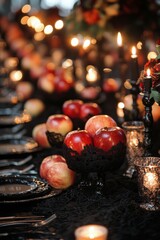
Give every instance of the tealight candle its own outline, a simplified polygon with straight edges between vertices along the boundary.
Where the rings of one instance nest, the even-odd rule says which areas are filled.
[[[94,225],[88,225],[82,226],[78,228],[75,230],[75,234],[76,240],[107,240],[108,233],[108,229],[105,227],[100,225],[96,225],[92,224]]]
[[[158,187],[159,189],[159,185],[158,176],[156,172],[147,172],[144,176],[143,182],[144,186],[150,190],[151,191],[155,191]]]

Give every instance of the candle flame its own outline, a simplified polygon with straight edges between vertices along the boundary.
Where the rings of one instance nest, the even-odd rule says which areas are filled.
[[[136,55],[136,47],[134,45],[132,48],[132,55]]]
[[[150,77],[151,73],[150,69],[148,68],[146,72],[147,72],[147,77]]]
[[[117,37],[117,42],[118,46],[122,46],[122,37],[120,32],[118,32]]]

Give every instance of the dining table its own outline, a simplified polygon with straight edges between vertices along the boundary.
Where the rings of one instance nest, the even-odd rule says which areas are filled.
[[[75,230],[81,226],[91,224],[97,224],[105,226],[108,230],[108,240],[160,240],[160,216],[159,211],[148,211],[140,207],[140,201],[138,191],[137,177],[136,174],[131,178],[124,174],[125,164],[125,160],[121,167],[115,171],[106,171],[105,175],[104,188],[102,192],[98,192],[94,187],[84,186],[80,185],[78,180],[70,187],[64,190],[56,190],[51,188],[51,192],[41,196],[29,198],[25,201],[19,198],[10,201],[0,200],[0,217],[11,216],[42,216],[47,217],[54,213],[56,214],[56,219],[47,225],[39,228],[24,228],[21,226],[0,227],[0,239],[18,240],[25,239],[34,239],[75,240]],[[63,155],[63,150],[61,145],[56,147],[41,148],[32,153],[32,162],[34,165],[34,171],[29,172],[22,175],[14,175],[14,177],[17,178],[21,176],[25,177],[36,178],[40,181],[43,179],[40,176],[40,166],[43,159],[47,156],[55,154]],[[50,115],[62,112],[61,105],[50,101],[46,101],[46,108],[40,116],[33,118],[33,120],[25,124],[26,133],[24,134],[28,137],[32,137],[33,126],[45,122]],[[113,116],[115,115],[114,108],[108,107],[107,102],[103,103],[103,111],[108,113]],[[112,94],[109,98],[113,98]],[[113,100],[112,104],[116,104]],[[15,153],[15,157],[19,157]],[[0,158],[3,159],[3,154]],[[13,175],[9,175],[11,178]]]

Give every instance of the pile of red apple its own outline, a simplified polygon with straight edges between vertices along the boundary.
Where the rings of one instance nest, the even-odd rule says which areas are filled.
[[[118,127],[114,119],[107,115],[98,115],[92,117],[88,119],[83,130],[75,130],[70,132],[65,136],[64,141],[64,155],[66,158],[69,167],[73,170],[78,171],[82,171],[80,164],[84,161],[87,166],[92,164],[92,153],[96,155],[96,160],[101,164],[99,159],[104,159],[103,158],[104,156],[107,158],[111,158],[110,163],[112,166],[112,160],[116,155],[117,168],[121,165],[123,160],[122,157],[125,157],[126,143],[126,137],[124,132],[122,128]],[[100,155],[104,155],[102,158]]]

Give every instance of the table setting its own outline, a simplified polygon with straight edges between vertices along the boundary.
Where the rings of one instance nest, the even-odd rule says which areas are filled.
[[[25,4],[16,12],[12,16],[12,20],[7,16],[0,16],[0,163],[0,239],[29,240],[37,239],[72,240],[137,240],[141,239],[150,240],[160,240],[159,226],[160,222],[160,156],[159,131],[160,117],[159,113],[160,97],[159,83],[160,79],[160,42],[158,32],[153,38],[152,31],[142,29],[136,20],[132,27],[138,31],[132,32],[128,27],[129,15],[147,17],[144,8],[140,13],[137,8],[141,4],[136,1],[137,7],[118,1],[103,1],[99,0],[86,2],[82,0],[75,3],[71,12],[65,17],[56,9],[34,11],[31,4]],[[127,20],[123,24],[125,28],[119,26],[124,16]],[[148,11],[156,11],[149,6]]]

